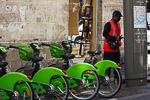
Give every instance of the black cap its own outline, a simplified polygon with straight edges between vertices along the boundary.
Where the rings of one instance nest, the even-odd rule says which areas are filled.
[[[115,10],[112,15],[114,16],[121,17],[123,16],[120,11],[116,10]]]

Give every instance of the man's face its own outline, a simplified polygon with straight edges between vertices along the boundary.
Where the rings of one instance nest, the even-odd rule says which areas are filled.
[[[113,17],[115,22],[119,22],[121,18],[122,17],[113,16],[115,17]]]

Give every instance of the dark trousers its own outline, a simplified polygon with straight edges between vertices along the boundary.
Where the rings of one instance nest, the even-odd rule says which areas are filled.
[[[104,56],[103,60],[109,60],[113,61],[117,63],[120,63],[120,51],[116,52],[110,52],[104,51]]]
[[[117,63],[120,63],[120,51],[116,52],[110,52],[104,51],[104,56],[103,60],[109,60],[113,61]],[[115,73],[114,73],[116,78],[118,78],[117,75],[116,71]],[[108,77],[110,75],[110,71],[108,71]],[[120,70],[118,69],[117,69],[118,71]]]

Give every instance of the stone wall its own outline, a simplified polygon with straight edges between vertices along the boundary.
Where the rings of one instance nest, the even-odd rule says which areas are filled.
[[[0,39],[0,43],[4,45],[12,44],[15,45],[29,45],[27,44],[36,40],[39,41],[52,42],[56,42],[64,40],[66,40],[68,35],[68,31],[69,11],[69,0],[1,0],[0,3],[0,37],[3,37]],[[9,50],[7,60],[8,60],[10,65],[14,67],[12,68],[15,69],[21,66],[23,66],[24,62],[20,61],[18,55],[18,51],[16,50]],[[47,51],[49,54],[49,50],[43,50],[42,52]]]
[[[21,42],[32,41],[33,39],[37,39],[41,41],[56,41],[65,40],[63,39],[67,38],[68,32],[68,19],[69,15],[68,8],[68,0],[22,0],[3,0],[1,1],[0,2],[0,36],[2,37],[1,41],[4,42]]]

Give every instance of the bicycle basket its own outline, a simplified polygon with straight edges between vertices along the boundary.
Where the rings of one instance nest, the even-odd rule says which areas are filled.
[[[61,54],[62,56],[64,54],[64,50],[60,48],[59,47],[57,43],[51,43],[50,46],[50,50],[51,56],[58,58],[61,58]]]
[[[19,56],[22,60],[29,61],[31,61],[27,58],[32,57],[34,56],[33,49],[27,46],[17,46],[19,47],[18,52],[19,50]]]

